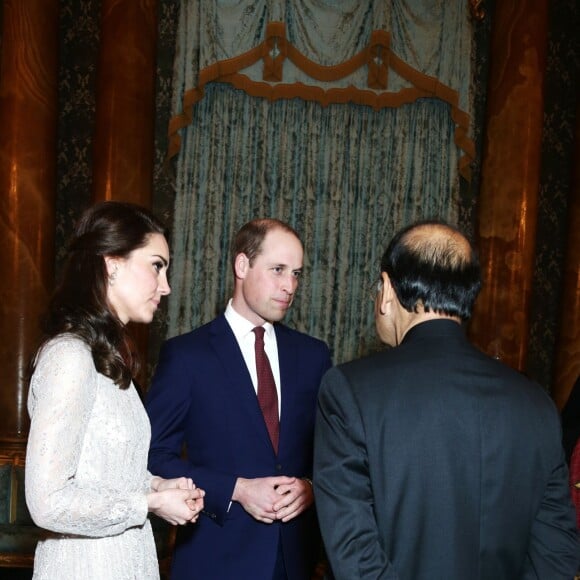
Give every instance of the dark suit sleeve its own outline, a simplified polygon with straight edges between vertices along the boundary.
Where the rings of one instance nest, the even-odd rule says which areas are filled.
[[[205,510],[218,524],[223,524],[230,502],[236,479],[234,474],[221,473],[193,463],[182,456],[190,408],[195,402],[193,394],[195,387],[196,373],[192,370],[195,365],[194,354],[175,349],[170,341],[163,346],[154,378],[146,400],[146,407],[151,423],[152,436],[149,454],[149,469],[151,473],[165,478],[186,477],[192,478],[194,483],[206,491],[205,502]]]
[[[321,530],[327,554],[336,580],[368,579],[379,580],[395,580],[399,577],[379,543],[379,533],[373,511],[373,496],[368,468],[364,431],[356,400],[349,384],[340,369],[334,368],[325,374],[321,385],[315,435],[314,468],[314,491]]]
[[[551,474],[539,509],[532,526],[526,562],[525,572],[522,576],[522,580],[571,580],[579,570],[580,558],[580,548],[579,539],[571,503],[567,469],[562,449],[560,456],[560,460]]]

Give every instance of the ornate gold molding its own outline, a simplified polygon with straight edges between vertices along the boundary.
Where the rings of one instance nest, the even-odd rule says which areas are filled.
[[[469,0],[470,11],[472,16],[476,21],[480,22],[486,17],[486,13],[482,6],[484,0]]]
[[[24,467],[25,463],[26,447],[26,441],[22,442],[4,442],[0,443],[0,465],[11,465],[19,467]]]
[[[34,554],[26,554],[0,553],[0,568],[4,567],[19,568],[32,568],[34,560]]]

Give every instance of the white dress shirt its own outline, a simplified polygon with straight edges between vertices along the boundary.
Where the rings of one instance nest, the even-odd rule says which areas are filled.
[[[249,372],[255,390],[257,395],[257,376],[255,356],[255,335],[253,331],[255,325],[236,312],[232,305],[232,300],[230,299],[225,311],[225,317],[232,330],[237,341]],[[263,325],[265,330],[264,337],[265,352],[270,363],[276,386],[278,398],[278,412],[280,417],[281,407],[280,373],[275,329],[271,323],[267,322]]]

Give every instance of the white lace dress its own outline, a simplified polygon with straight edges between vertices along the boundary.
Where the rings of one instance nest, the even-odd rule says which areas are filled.
[[[27,451],[25,488],[27,505],[36,524],[54,533],[37,545],[35,557],[34,579],[67,580],[146,580],[159,578],[155,546],[149,521],[146,494],[149,490],[151,476],[146,469],[150,435],[150,423],[134,386],[124,390],[96,371],[89,348],[84,342],[70,335],[61,335],[48,343],[41,351],[31,383],[28,403],[31,425]]]

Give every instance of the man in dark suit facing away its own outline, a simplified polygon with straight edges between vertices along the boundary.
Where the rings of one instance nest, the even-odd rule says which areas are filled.
[[[205,508],[196,524],[178,530],[171,572],[172,580],[310,580],[318,556],[319,538],[311,484],[316,403],[321,377],[331,364],[327,344],[280,324],[294,299],[303,265],[303,248],[297,233],[288,225],[275,219],[256,219],[244,225],[237,234],[232,248],[232,265],[235,279],[233,296],[222,315],[194,331],[166,341],[146,403],[153,431],[148,465],[156,473],[191,477],[205,492]],[[187,457],[181,456],[185,444]],[[262,395],[263,386],[270,389]]]
[[[478,260],[467,239],[452,227],[438,222],[419,222],[395,235],[383,256],[375,300],[376,329],[381,340],[394,348],[331,369],[325,376],[320,390],[315,439],[314,490],[324,543],[336,580],[370,579],[375,580],[571,580],[578,569],[579,545],[569,491],[558,414],[551,400],[541,388],[505,365],[481,353],[467,341],[461,323],[469,318],[481,284]]]

